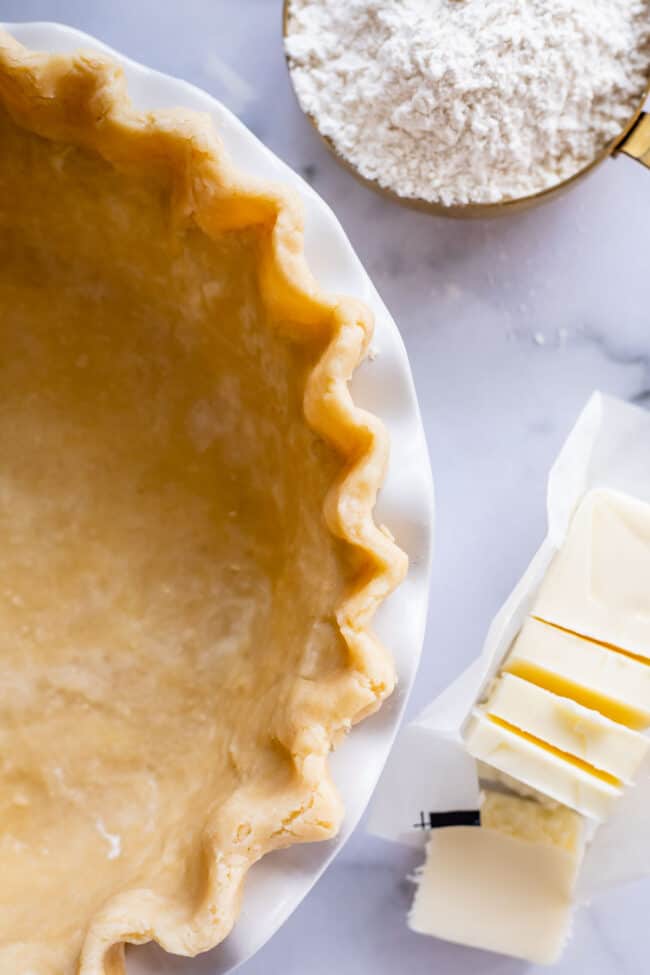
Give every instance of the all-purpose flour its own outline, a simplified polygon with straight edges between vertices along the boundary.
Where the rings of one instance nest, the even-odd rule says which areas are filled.
[[[291,0],[286,46],[294,85],[302,107],[343,156],[364,176],[403,196],[447,204],[486,203],[531,194],[557,183],[582,169],[620,132],[644,90],[650,66],[650,0]]]

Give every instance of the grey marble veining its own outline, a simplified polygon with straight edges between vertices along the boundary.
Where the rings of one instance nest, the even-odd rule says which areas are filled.
[[[132,57],[205,88],[232,108],[271,148],[308,179],[335,210],[398,323],[411,358],[428,437],[437,491],[437,543],[428,636],[410,711],[415,713],[478,653],[488,623],[530,558],[544,531],[544,497],[546,472],[583,403],[594,388],[645,404],[650,403],[650,268],[649,264],[650,174],[626,159],[609,162],[570,194],[535,211],[487,222],[451,222],[403,209],[362,187],[333,160],[295,104],[287,78],[280,41],[280,0],[94,0],[0,0],[0,20],[59,20],[88,31]],[[413,853],[370,838],[361,830],[285,927],[243,970],[245,974],[356,975],[363,972],[456,975],[517,975],[535,970],[518,962],[433,941],[410,933],[403,922],[411,891],[405,878],[415,865]],[[557,975],[639,975],[647,972],[649,881],[604,896],[578,915],[573,939]]]

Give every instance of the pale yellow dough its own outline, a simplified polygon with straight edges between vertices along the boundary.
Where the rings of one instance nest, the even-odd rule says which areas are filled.
[[[404,573],[404,557],[370,519],[385,460],[385,437],[378,421],[354,408],[345,385],[367,342],[371,326],[365,308],[321,295],[304,265],[299,211],[289,194],[262,184],[246,183],[231,170],[206,120],[181,113],[139,117],[129,106],[118,70],[95,59],[34,56],[0,33],[0,928],[0,972],[15,975],[112,975],[123,972],[123,942],[156,939],[172,951],[191,955],[221,941],[234,922],[243,878],[252,862],[272,848],[333,835],[341,810],[325,766],[331,743],[354,721],[376,708],[393,686],[391,661],[367,630],[372,611]]]

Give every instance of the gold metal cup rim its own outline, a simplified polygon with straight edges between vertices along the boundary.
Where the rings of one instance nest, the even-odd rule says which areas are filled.
[[[288,31],[290,0],[283,0],[282,32],[284,56],[291,87],[299,107],[319,137],[339,163],[362,184],[379,194],[405,207],[434,215],[460,219],[478,219],[504,215],[529,209],[565,193],[607,159],[621,152],[628,154],[650,168],[650,115],[644,114],[644,105],[650,94],[650,68],[647,82],[635,109],[618,135],[587,164],[571,176],[558,183],[532,194],[522,197],[505,199],[501,202],[482,204],[476,203],[447,205],[413,197],[405,197],[382,185],[376,180],[363,176],[352,163],[341,154],[332,140],[321,132],[316,119],[302,108],[294,86],[290,61],[284,44]],[[631,149],[627,146],[633,134],[645,122],[641,144]]]

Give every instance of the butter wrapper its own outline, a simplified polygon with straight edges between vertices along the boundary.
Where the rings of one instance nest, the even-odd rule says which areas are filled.
[[[581,413],[550,471],[547,488],[547,535],[524,574],[490,625],[481,655],[399,735],[375,793],[369,823],[370,832],[385,839],[421,847],[427,839],[427,823],[434,814],[478,809],[480,791],[476,761],[466,752],[461,732],[477,701],[499,669],[532,606],[549,564],[564,541],[574,512],[585,493],[594,488],[606,488],[619,491],[650,503],[650,413],[611,397],[595,392]],[[607,821],[593,830],[577,883],[576,894],[578,901],[587,901],[596,893],[650,874],[650,830],[647,825],[650,806],[650,760],[643,767],[634,785],[627,788]]]

